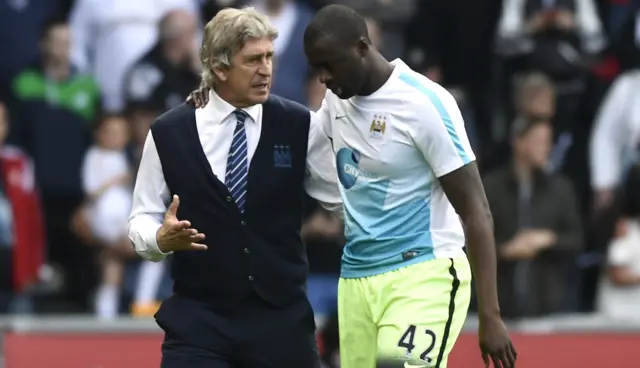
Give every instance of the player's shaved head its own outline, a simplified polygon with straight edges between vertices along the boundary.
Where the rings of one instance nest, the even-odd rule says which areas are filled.
[[[376,53],[369,38],[365,19],[354,10],[344,5],[329,5],[318,11],[306,29],[304,36],[304,50],[310,65],[318,71],[320,81],[341,98],[347,98],[359,94],[369,79],[370,63],[371,56]]]
[[[339,45],[350,46],[354,45],[359,41],[363,39],[370,43],[366,22],[364,18],[354,10],[344,5],[335,4],[324,7],[318,11],[306,29],[304,36],[304,42],[306,46],[310,46],[320,41],[325,42],[338,43]]]

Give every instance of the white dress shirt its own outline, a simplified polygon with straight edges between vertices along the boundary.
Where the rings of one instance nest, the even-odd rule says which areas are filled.
[[[160,261],[168,255],[159,250],[155,236],[162,223],[163,217],[170,202],[170,193],[165,181],[152,133],[150,131],[146,139],[134,190],[132,210],[129,222],[129,237],[135,245],[136,252],[149,261]],[[203,108],[195,111],[196,124],[202,148],[215,175],[224,183],[228,155],[237,121],[233,112],[237,109],[211,91],[209,103]],[[337,172],[330,142],[322,127],[317,124],[315,119],[311,119],[307,158],[307,174],[304,184],[307,193],[326,209],[342,218],[342,203],[337,180]],[[260,138],[262,123],[262,104],[242,109],[249,115],[244,124],[247,137],[247,152],[249,165],[255,152]]]

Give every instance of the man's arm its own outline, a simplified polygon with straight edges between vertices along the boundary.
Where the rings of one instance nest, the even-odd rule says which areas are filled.
[[[475,278],[479,312],[488,315],[499,316],[500,311],[498,303],[495,242],[493,232],[493,220],[476,163],[472,162],[454,171],[439,178],[440,182],[447,197],[460,217],[465,229],[465,236],[467,244],[469,257]]]
[[[513,368],[517,354],[511,343],[505,326],[501,319],[497,293],[496,256],[492,217],[472,150],[465,131],[463,118],[455,100],[451,94],[442,89],[433,89],[429,95],[429,101],[423,105],[417,106],[419,121],[415,124],[413,134],[415,144],[422,152],[434,174],[438,178],[445,193],[463,223],[471,266],[474,275],[479,309],[479,341],[483,359],[487,368],[492,360],[495,367]]]
[[[335,160],[331,141],[327,132],[330,122],[330,117],[327,105],[326,100],[322,102],[322,107],[316,112],[310,112],[311,116],[307,158],[307,175],[305,179],[305,188],[308,194],[319,202],[322,207],[331,212],[339,218],[343,218],[342,198],[340,193]]]
[[[445,91],[436,90],[430,102],[423,107],[418,116],[426,120],[417,123],[412,133],[416,146],[420,149],[441,185],[445,193],[464,225],[469,257],[475,277],[480,313],[499,315],[496,279],[496,253],[493,232],[493,221],[473,152],[466,134],[462,115],[453,97]]]
[[[163,260],[169,253],[163,253],[158,247],[156,235],[163,222],[164,217],[170,197],[169,191],[165,181],[152,133],[149,132],[146,139],[134,189],[131,215],[129,221],[129,238],[134,244],[136,252],[143,258],[155,262]]]

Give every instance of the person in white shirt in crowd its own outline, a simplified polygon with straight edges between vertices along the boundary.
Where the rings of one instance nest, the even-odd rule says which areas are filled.
[[[632,70],[619,76],[610,88],[599,110],[593,127],[590,148],[591,187],[595,195],[594,202],[594,209],[599,210],[610,207],[614,200],[616,190],[622,181],[627,168],[636,160],[640,150],[640,70]]]
[[[640,185],[640,163],[636,163],[630,167],[624,180],[620,185],[622,198],[620,205],[621,216],[618,220],[614,229],[613,240],[609,243],[607,258],[607,268],[600,281],[598,300],[598,311],[610,318],[627,320],[640,320],[638,313],[638,307],[640,303],[640,193],[637,189]]]
[[[95,144],[87,151],[82,168],[83,186],[88,199],[85,216],[96,239],[106,247],[101,262],[101,278],[95,301],[95,313],[102,318],[114,318],[118,315],[121,283],[124,270],[124,260],[116,251],[118,244],[127,240],[127,225],[129,213],[131,209],[132,175],[125,149],[129,141],[129,128],[126,120],[119,116],[107,116],[98,123]],[[142,276],[143,284],[138,286],[136,299],[144,298],[149,302],[155,295],[149,295],[149,289],[154,290],[153,283],[157,284],[162,274],[162,270],[153,270],[161,266],[146,261],[146,269],[143,265]],[[154,279],[149,273],[157,274]],[[151,279],[152,287],[147,286]]]
[[[169,10],[186,10],[198,16],[199,2],[195,0],[113,0],[106,2],[98,0],[78,0],[72,10],[70,22],[73,37],[72,62],[83,71],[90,72],[95,75],[103,93],[105,110],[111,112],[120,112],[124,108],[123,85],[125,72],[156,43],[158,36],[158,22]]]

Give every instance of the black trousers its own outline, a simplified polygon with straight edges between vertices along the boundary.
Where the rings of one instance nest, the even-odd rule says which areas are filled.
[[[315,323],[312,309],[307,299],[303,298],[284,308],[276,308],[253,294],[239,306],[232,310],[220,311],[200,302],[180,295],[175,294],[164,302],[156,315],[156,321],[165,332],[165,337],[162,347],[162,368],[319,368],[320,364],[315,338]]]

